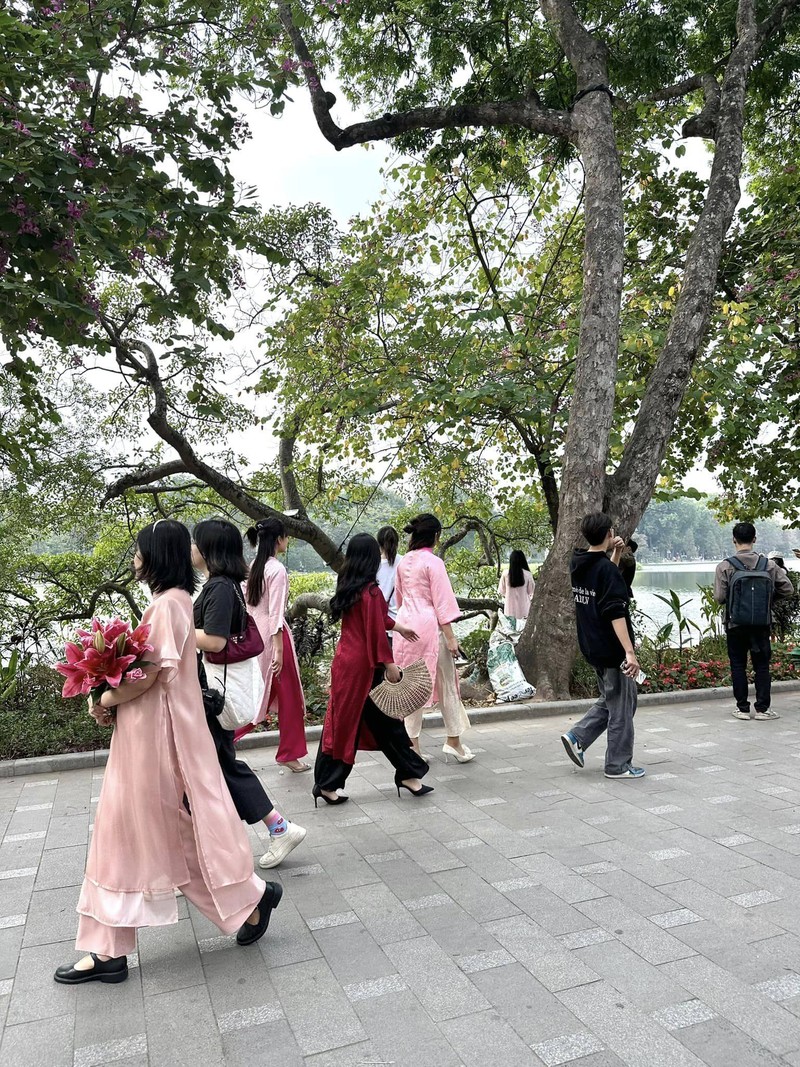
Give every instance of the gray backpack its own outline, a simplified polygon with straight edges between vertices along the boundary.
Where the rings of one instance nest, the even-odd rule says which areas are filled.
[[[755,569],[749,569],[735,556],[728,557],[727,561],[733,566],[734,571],[729,580],[727,596],[727,621],[737,626],[766,627],[771,625],[771,611],[774,588],[772,578],[768,571],[768,559],[760,554]]]

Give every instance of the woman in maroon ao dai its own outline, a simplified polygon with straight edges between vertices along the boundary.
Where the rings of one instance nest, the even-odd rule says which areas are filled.
[[[383,715],[369,697],[370,690],[385,676],[389,681],[398,681],[401,673],[394,663],[386,631],[395,628],[412,642],[417,635],[407,627],[398,627],[389,616],[387,604],[375,580],[381,559],[378,543],[370,534],[358,534],[351,540],[331,604],[332,619],[342,619],[341,634],[332,663],[330,697],[315,767],[314,803],[321,797],[329,804],[343,803],[347,798],[336,791],[343,787],[352,769],[358,749],[381,750],[395,768],[395,782],[399,791],[402,786],[418,797],[433,790],[420,782],[429,768],[415,752],[402,722]]]

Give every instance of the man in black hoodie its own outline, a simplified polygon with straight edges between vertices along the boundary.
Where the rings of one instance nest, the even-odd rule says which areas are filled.
[[[597,673],[600,696],[588,713],[569,731],[562,735],[562,742],[571,760],[580,767],[584,767],[584,751],[606,730],[607,746],[605,761],[605,777],[615,779],[633,779],[645,776],[645,769],[632,766],[634,734],[633,719],[637,705],[636,677],[641,670],[634,649],[633,632],[629,614],[630,592],[618,567],[607,555],[608,549],[614,548],[614,559],[618,560],[624,542],[615,537],[611,517],[599,511],[586,516],[580,529],[589,546],[589,550],[575,550],[571,561],[571,574],[579,644],[582,654]]]

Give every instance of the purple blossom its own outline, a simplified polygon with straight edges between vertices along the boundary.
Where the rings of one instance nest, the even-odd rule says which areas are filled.
[[[86,154],[82,156],[78,157],[78,164],[82,167],[88,169],[94,168],[95,164],[92,158]]]
[[[122,148],[122,155],[128,156],[133,154],[135,150],[134,146],[130,144],[125,144]]]
[[[301,64],[304,69],[311,69],[311,70],[315,69],[315,65],[313,61],[309,60],[305,60]]]
[[[32,219],[26,218],[19,224],[18,233],[23,234],[28,234],[36,236],[40,236],[40,229]]]
[[[23,218],[28,214],[28,205],[22,200],[20,199],[10,206],[10,212],[18,217]]]
[[[288,72],[293,72],[297,70],[299,65],[297,61],[290,58],[285,58],[281,65],[281,70]]]
[[[790,281],[794,280],[800,276],[800,269],[794,268],[787,272],[784,276],[784,280]]]
[[[70,91],[78,93],[89,92],[91,91],[91,86],[89,82],[75,79],[68,80],[68,87]]]
[[[7,271],[10,260],[10,253],[4,249],[0,249],[0,273],[4,273]]]
[[[101,305],[100,300],[93,294],[87,294],[84,298],[84,304],[97,314],[101,310]]]
[[[70,219],[77,220],[83,216],[85,210],[85,206],[72,201],[67,203],[67,214]]]
[[[320,88],[320,83],[319,79],[315,76],[309,76],[307,80],[308,85],[310,89],[315,90]]]
[[[74,253],[75,247],[74,241],[70,237],[66,237],[54,243],[53,250],[56,251],[60,258],[64,260],[74,261],[75,257]]]
[[[128,253],[131,261],[140,263],[144,263],[145,253],[143,248],[139,247],[135,247]]]
[[[84,133],[91,134],[95,133],[95,128],[87,120],[83,120],[81,124],[81,128]]]
[[[24,123],[19,120],[13,120],[11,124],[13,129],[22,134],[23,136],[28,137],[31,135],[30,130],[26,127]]]

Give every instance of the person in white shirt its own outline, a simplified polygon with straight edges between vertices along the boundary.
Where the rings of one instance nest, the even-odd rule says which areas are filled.
[[[498,586],[498,596],[504,597],[504,612],[507,616],[522,620],[527,619],[535,587],[535,582],[530,571],[525,555],[521,550],[513,550],[510,555],[508,571],[501,576]]]
[[[395,620],[397,616],[397,608],[395,596],[395,586],[397,565],[403,559],[403,555],[398,555],[399,533],[393,526],[384,526],[377,532],[377,539],[381,552],[381,561],[377,576],[377,582],[388,604],[390,619]]]

